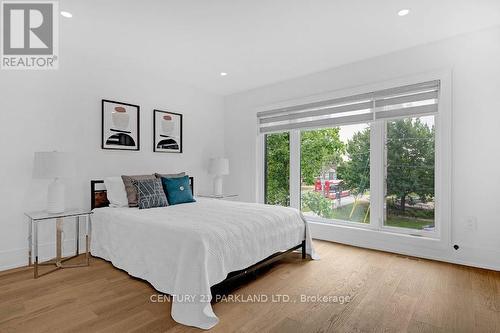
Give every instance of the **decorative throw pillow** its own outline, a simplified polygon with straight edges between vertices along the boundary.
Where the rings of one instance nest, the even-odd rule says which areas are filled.
[[[131,176],[121,175],[127,194],[128,202],[129,207],[138,207],[137,192],[137,188],[132,183],[133,180],[135,180],[155,179],[155,175],[137,175]]]
[[[161,178],[164,190],[167,196],[168,202],[170,205],[174,205],[184,203],[194,202],[196,201],[193,196],[189,182],[189,176],[183,176],[185,177],[173,178]]]
[[[179,178],[185,176],[185,172],[180,172],[182,173],[170,174],[163,174],[155,173],[155,177],[158,178]]]
[[[168,205],[167,199],[162,187],[162,182],[158,179],[146,179],[142,180],[131,180],[137,190],[138,205],[139,209],[143,209],[159,207],[164,207]]]

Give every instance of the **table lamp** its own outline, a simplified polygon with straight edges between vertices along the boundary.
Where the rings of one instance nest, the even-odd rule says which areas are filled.
[[[55,152],[35,152],[33,178],[38,179],[50,179],[54,180],[48,185],[48,191],[47,212],[52,214],[64,212],[65,208],[65,189],[64,185],[60,180],[60,178],[67,178],[75,176],[75,162],[72,153],[59,152],[53,151]]]
[[[222,190],[223,186],[223,181],[222,176],[229,174],[229,162],[227,158],[211,158],[209,165],[209,174],[215,175],[214,182],[214,195],[218,196],[222,196],[223,194]]]

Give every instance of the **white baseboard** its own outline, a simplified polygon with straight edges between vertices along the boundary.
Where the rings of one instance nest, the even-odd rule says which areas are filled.
[[[330,241],[365,248],[401,254],[411,256],[463,265],[500,271],[500,251],[492,249],[471,247],[462,245],[458,250],[454,250],[451,244],[444,244],[436,240],[428,239],[405,235],[390,235],[375,231],[364,229],[321,224],[319,223],[309,223],[312,237],[316,239]]]
[[[0,252],[0,271],[27,266],[28,264],[28,248],[26,248],[4,251]],[[54,258],[55,249],[56,247],[55,242],[39,244],[39,261],[41,262],[49,260]],[[69,256],[75,254],[75,239],[65,239],[63,242],[63,256]],[[81,238],[79,243],[80,253],[85,252],[85,237]]]

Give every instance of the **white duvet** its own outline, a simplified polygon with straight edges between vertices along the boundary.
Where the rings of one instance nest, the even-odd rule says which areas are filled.
[[[166,207],[140,210],[136,208],[95,208],[92,218],[91,254],[112,262],[114,266],[127,271],[130,275],[147,280],[159,291],[167,294],[174,295],[171,313],[173,320],[183,324],[208,329],[217,324],[218,320],[211,307],[211,294],[210,287],[224,280],[228,273],[246,268],[277,252],[289,249],[301,243],[306,234],[306,251],[314,260],[316,257],[312,245],[310,233],[301,213],[295,209],[268,205],[236,202],[201,198],[197,198],[197,202]]]

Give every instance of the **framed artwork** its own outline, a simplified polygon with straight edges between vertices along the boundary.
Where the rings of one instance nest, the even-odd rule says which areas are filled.
[[[101,145],[102,149],[140,151],[139,115],[140,107],[136,105],[113,101],[107,100],[102,100],[102,138]]]
[[[153,115],[153,151],[156,152],[182,153],[183,146],[182,139],[182,114],[158,110],[154,110]]]

